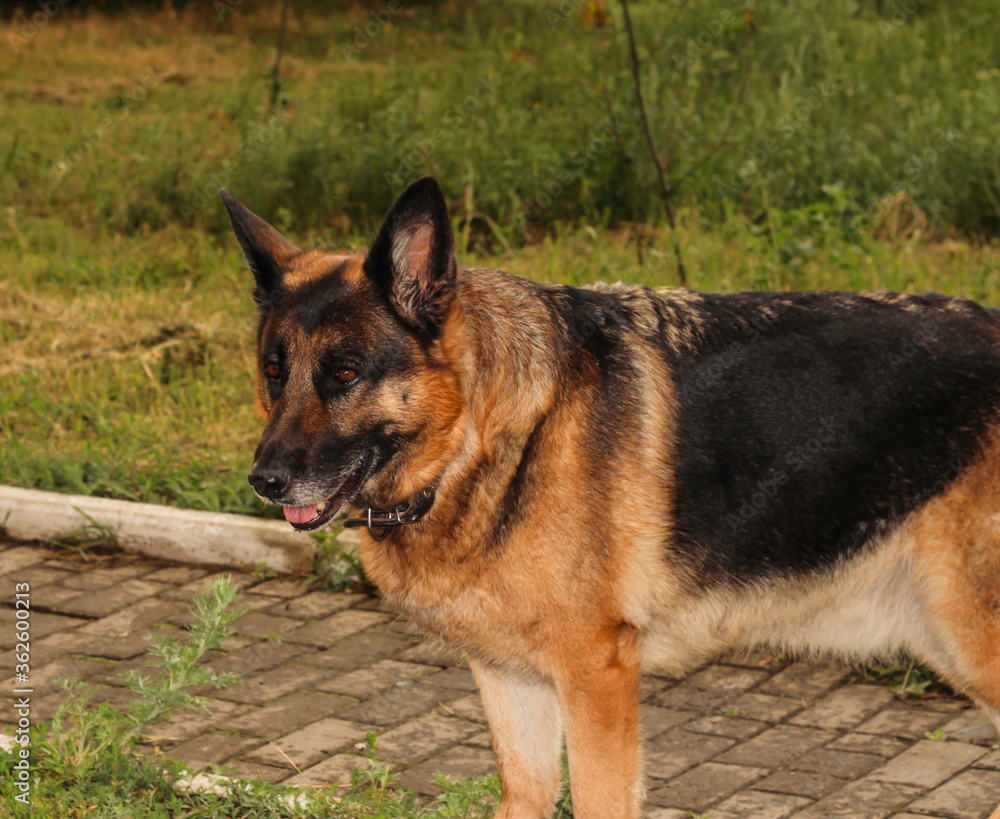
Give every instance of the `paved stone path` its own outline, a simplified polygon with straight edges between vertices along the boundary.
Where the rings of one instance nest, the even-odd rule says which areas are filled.
[[[649,676],[643,685],[649,815],[653,819],[688,819],[694,812],[713,819],[764,819],[833,817],[984,819],[1000,800],[1000,757],[996,733],[981,713],[960,699],[936,698],[903,703],[884,685],[865,682],[847,668],[774,659],[756,664],[712,664],[680,681]],[[379,756],[402,771],[400,784],[428,796],[437,792],[434,773],[468,776],[493,771],[488,730],[472,677],[459,658],[415,634],[377,599],[360,594],[307,591],[300,576],[263,580],[251,573],[229,572],[237,578],[248,613],[234,624],[239,637],[211,661],[216,669],[242,672],[247,680],[237,687],[207,693],[213,707],[211,716],[181,717],[157,727],[146,752],[156,747],[199,768],[220,764],[240,775],[298,784],[348,783],[352,768],[364,763],[360,744],[370,730],[379,735]],[[76,675],[98,686],[99,696],[119,705],[128,699],[117,675],[124,670],[142,668],[147,633],[174,633],[191,621],[186,604],[216,570],[120,556],[89,562],[39,546],[0,542],[0,692],[14,689],[13,583],[31,584],[31,682],[36,692],[32,718],[49,718],[62,699],[54,679]],[[13,724],[12,694],[0,721]]]

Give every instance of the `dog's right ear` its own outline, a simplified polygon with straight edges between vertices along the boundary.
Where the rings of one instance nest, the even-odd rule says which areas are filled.
[[[277,302],[281,291],[283,277],[292,260],[303,251],[287,240],[273,227],[250,211],[227,190],[222,188],[219,195],[227,209],[232,227],[256,281],[254,298],[262,310],[267,310]]]
[[[383,223],[364,263],[364,271],[386,296],[399,316],[417,330],[434,335],[454,295],[457,268],[447,202],[436,180],[428,176],[413,183],[400,194]]]

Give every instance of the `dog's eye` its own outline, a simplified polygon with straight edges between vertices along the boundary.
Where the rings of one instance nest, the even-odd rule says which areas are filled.
[[[276,362],[272,361],[265,364],[264,370],[267,377],[273,380],[277,380],[281,374],[280,366]]]
[[[336,377],[339,382],[346,385],[352,383],[358,379],[358,375],[357,371],[351,368],[341,368],[336,371]]]

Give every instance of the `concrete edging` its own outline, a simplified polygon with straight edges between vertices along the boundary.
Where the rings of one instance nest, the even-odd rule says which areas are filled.
[[[312,569],[315,555],[315,543],[306,533],[294,532],[287,523],[232,514],[198,511],[127,501],[0,486],[0,532],[14,539],[46,541],[70,534],[88,523],[86,515],[112,530],[120,546],[125,552],[185,563],[214,564],[251,569],[262,563],[276,571],[292,573],[308,572]],[[351,531],[340,538],[346,548],[354,547],[356,539]]]

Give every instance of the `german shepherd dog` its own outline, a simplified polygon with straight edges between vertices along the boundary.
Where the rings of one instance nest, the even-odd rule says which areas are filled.
[[[560,789],[560,757],[565,739],[575,815],[583,819],[637,817],[642,803],[639,690],[641,668],[682,675],[723,651],[750,647],[858,660],[907,652],[971,696],[1000,726],[1000,315],[972,302],[933,294],[802,292],[707,294],[615,284],[586,288],[534,283],[496,270],[457,268],[446,202],[436,181],[427,176],[400,194],[366,255],[345,256],[300,250],[223,190],[233,228],[255,278],[259,314],[258,395],[267,422],[248,480],[265,501],[280,504],[293,528],[317,530],[351,507],[360,512],[362,565],[387,600],[423,629],[465,652],[482,694],[502,785],[501,819],[548,818]]]

